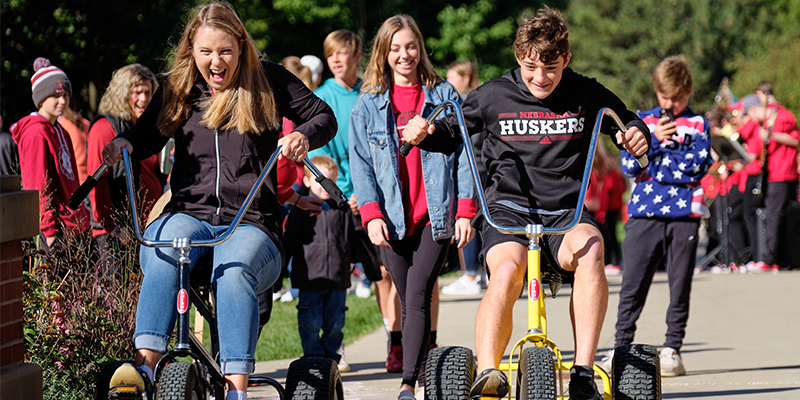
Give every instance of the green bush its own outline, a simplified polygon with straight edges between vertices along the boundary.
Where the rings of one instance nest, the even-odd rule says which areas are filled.
[[[138,248],[133,242],[124,247],[114,239],[111,243],[115,260],[109,264],[109,270],[102,270],[89,235],[63,237],[60,244],[54,244],[48,256],[31,242],[25,245],[25,254],[28,261],[23,280],[24,329],[27,359],[40,365],[43,369],[45,399],[93,398],[95,374],[100,364],[113,360],[130,358],[133,353],[132,340],[141,275],[136,261]]]

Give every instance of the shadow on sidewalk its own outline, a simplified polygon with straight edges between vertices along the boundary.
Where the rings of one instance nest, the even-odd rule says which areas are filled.
[[[671,393],[666,393],[662,394],[662,399],[680,399],[684,398],[688,399],[711,398],[736,398],[733,396],[742,396],[758,394],[779,393],[799,390],[796,388],[765,388],[763,389],[724,390],[722,391],[717,390],[706,392],[693,392]]]
[[[687,372],[687,376],[711,375],[718,374],[736,373],[743,372],[768,371],[796,370],[800,370],[800,365],[793,365],[789,366],[774,366],[766,367],[744,368],[719,369],[695,371]],[[799,387],[794,389],[800,389]]]

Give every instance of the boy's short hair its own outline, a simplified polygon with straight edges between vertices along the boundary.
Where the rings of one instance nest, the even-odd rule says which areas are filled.
[[[514,52],[516,57],[521,60],[529,56],[533,58],[534,54],[538,56],[539,60],[546,64],[556,61],[561,56],[566,57],[569,53],[568,29],[562,14],[557,10],[544,6],[534,17],[526,17],[518,28],[514,45]]]
[[[652,75],[655,89],[659,93],[665,97],[670,98],[683,94],[687,94],[691,93],[693,85],[691,71],[683,55],[669,57],[661,61],[655,69]]]
[[[362,40],[358,35],[351,31],[343,29],[329,33],[325,39],[323,45],[323,56],[326,58],[343,47],[349,48],[354,55],[362,51]]]
[[[317,167],[322,167],[332,171],[336,171],[338,174],[338,167],[335,161],[331,157],[324,155],[319,155],[310,159],[313,165]],[[312,178],[313,180],[313,175],[310,170],[306,167],[304,169],[305,173],[305,177]]]
[[[754,91],[761,91],[762,93],[774,95],[775,93],[773,84],[770,82],[765,80],[758,83],[755,88]]]

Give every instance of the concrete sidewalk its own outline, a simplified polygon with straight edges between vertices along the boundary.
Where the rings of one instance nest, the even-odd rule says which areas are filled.
[[[682,353],[688,374],[682,377],[662,378],[663,399],[714,399],[765,400],[800,399],[800,345],[797,340],[800,329],[800,272],[779,271],[779,273],[714,275],[706,272],[694,276],[690,317]],[[346,348],[346,357],[353,371],[343,374],[346,399],[395,399],[402,375],[386,373],[385,367],[387,336],[381,328]],[[438,330],[439,345],[457,345],[474,348],[474,322],[480,296],[441,296]],[[658,273],[655,278],[644,310],[638,324],[636,342],[662,345],[666,330],[665,319],[669,296],[665,273]],[[549,337],[559,345],[566,361],[570,361],[574,347],[568,312],[570,287],[564,286],[556,299],[547,298]],[[620,276],[610,276],[609,280],[610,292],[609,306],[599,344],[601,353],[613,347]],[[291,359],[257,363],[256,372],[284,381]],[[521,298],[515,307],[513,342],[523,337],[526,326],[526,299]],[[253,388],[248,393],[249,398],[278,399],[273,389]],[[455,279],[440,279],[441,287]]]

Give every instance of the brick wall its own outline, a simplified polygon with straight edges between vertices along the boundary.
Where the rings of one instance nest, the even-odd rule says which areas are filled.
[[[0,244],[0,367],[22,361],[24,357],[22,290],[22,273],[23,269],[21,241],[17,239]]]

